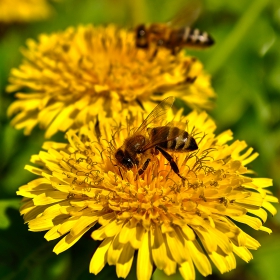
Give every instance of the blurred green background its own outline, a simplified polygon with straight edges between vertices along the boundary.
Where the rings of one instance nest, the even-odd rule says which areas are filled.
[[[6,24],[0,23],[0,139],[0,261],[0,279],[116,279],[114,267],[107,267],[97,276],[89,274],[88,270],[90,258],[96,245],[90,238],[85,237],[72,248],[57,256],[52,252],[55,242],[47,242],[43,237],[44,233],[34,233],[29,231],[18,211],[21,199],[14,194],[20,186],[33,179],[33,175],[23,169],[33,154],[37,154],[43,142],[43,132],[36,128],[30,137],[23,136],[23,132],[10,127],[6,114],[6,110],[13,100],[13,95],[4,93],[11,67],[18,67],[22,58],[18,48],[25,45],[26,38],[36,38],[41,33],[50,33],[54,31],[63,30],[69,26],[88,23],[101,24],[115,23],[121,26],[132,27],[139,22],[163,22],[169,20],[187,2],[182,0],[165,1],[131,0],[63,0],[51,3],[55,11],[52,17],[47,20],[22,24],[18,23]],[[201,15],[194,26],[207,31],[215,38],[216,44],[208,51],[187,51],[201,60],[212,77],[212,84],[218,96],[215,109],[210,113],[216,121],[218,126],[217,132],[229,129],[233,130],[235,139],[244,140],[261,154],[249,167],[255,170],[258,177],[269,177],[274,179],[274,187],[269,189],[279,198],[280,176],[280,28],[280,0],[237,0],[233,1],[213,0],[203,0]],[[253,252],[254,259],[248,264],[238,259],[237,270],[222,275],[214,269],[213,274],[206,279],[241,279],[272,280],[280,279],[279,261],[280,257],[280,219],[278,215],[272,219],[270,217],[265,225],[274,231],[270,237],[266,233],[253,231],[248,227],[244,227],[245,231],[257,238],[262,245],[258,251]],[[179,274],[169,278],[157,270],[152,279],[182,279]],[[127,279],[135,279],[135,271],[132,271]],[[197,273],[197,279],[204,278]]]

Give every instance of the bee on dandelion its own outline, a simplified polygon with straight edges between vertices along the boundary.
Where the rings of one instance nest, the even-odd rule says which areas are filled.
[[[135,257],[137,279],[151,279],[154,269],[162,270],[166,275],[171,275],[179,271],[184,279],[195,279],[196,270],[205,277],[213,272],[210,259],[222,274],[236,268],[236,256],[247,262],[253,258],[250,250],[255,250],[260,246],[259,242],[239,227],[238,223],[243,223],[256,230],[261,230],[269,233],[272,231],[263,225],[268,211],[274,215],[276,211],[273,205],[277,200],[267,188],[273,184],[271,178],[250,178],[251,171],[246,166],[258,156],[242,141],[236,140],[229,144],[233,137],[229,130],[215,136],[215,122],[204,112],[193,112],[183,117],[180,111],[174,114],[169,110],[165,120],[161,119],[163,127],[168,122],[187,123],[187,130],[197,145],[196,149],[191,149],[185,152],[168,151],[172,157],[172,162],[161,152],[152,154],[153,158],[148,164],[137,164],[132,156],[132,167],[121,162],[117,152],[127,139],[135,134],[149,118],[149,114],[144,115],[138,111],[133,115],[124,109],[124,115],[130,116],[125,124],[121,116],[114,118],[99,118],[98,123],[94,121],[82,127],[78,133],[72,130],[67,132],[68,143],[46,142],[43,146],[44,151],[32,157],[31,162],[37,166],[29,166],[25,168],[39,177],[18,189],[17,194],[25,197],[20,211],[32,231],[47,231],[44,237],[48,240],[60,239],[53,251],[58,254],[73,246],[86,232],[90,233],[92,239],[102,241],[89,262],[90,273],[97,274],[108,264],[116,266],[116,273],[118,277],[126,278],[131,269],[132,263]],[[169,107],[171,98],[154,108]],[[179,174],[174,169],[174,162],[179,170]],[[160,113],[167,111],[159,109]]]

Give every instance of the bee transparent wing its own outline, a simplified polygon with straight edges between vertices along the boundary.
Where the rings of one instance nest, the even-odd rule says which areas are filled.
[[[166,126],[172,127],[176,127],[182,130],[185,130],[188,124],[188,120],[187,122],[174,121],[172,121],[166,124]]]
[[[172,96],[168,97],[159,103],[154,109],[143,122],[140,126],[136,131],[135,133],[138,134],[143,134],[144,129],[146,135],[146,130],[149,126],[152,127],[152,126],[161,125],[164,120],[166,120],[167,115],[167,111],[171,108],[175,100],[175,97]]]
[[[178,11],[173,18],[169,21],[168,22],[169,25],[173,27],[179,27],[190,26],[196,21],[199,16],[200,12],[201,14],[202,6],[201,1],[195,0],[190,0],[192,1],[188,1],[186,5],[179,9]]]

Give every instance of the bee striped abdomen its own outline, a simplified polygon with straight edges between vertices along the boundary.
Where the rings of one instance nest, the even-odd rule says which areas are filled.
[[[199,47],[201,48],[208,47],[214,44],[214,41],[207,32],[202,32],[201,30],[197,29],[191,29],[190,27],[186,27],[185,30],[184,43],[185,41],[186,45],[192,45],[195,47]]]
[[[179,127],[162,126],[164,127],[156,127],[151,129],[149,133],[151,138],[152,143],[158,143],[157,146],[158,146],[166,150],[167,150],[175,152],[184,152],[196,150],[198,147],[194,138],[187,132],[178,128]]]
[[[169,39],[166,44],[168,48],[183,47],[204,48],[208,47],[214,44],[214,41],[207,32],[203,32],[198,29],[193,29],[189,27],[183,27],[185,28],[171,30],[171,31]]]

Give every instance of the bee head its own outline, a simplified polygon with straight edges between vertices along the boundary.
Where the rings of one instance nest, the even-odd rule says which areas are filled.
[[[148,48],[147,32],[144,24],[139,25],[136,29],[136,46],[139,48]]]
[[[115,154],[115,157],[118,162],[125,167],[125,168],[130,169],[133,167],[133,162],[131,158],[128,153],[123,151],[122,149],[118,149]]]

